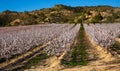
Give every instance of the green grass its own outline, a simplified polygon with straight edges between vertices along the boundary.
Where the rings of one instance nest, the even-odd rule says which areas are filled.
[[[43,53],[44,54],[40,54],[40,55],[33,58],[28,61],[24,66],[16,68],[13,70],[11,71],[20,71],[18,70],[23,71],[25,69],[29,69],[33,66],[37,65],[40,61],[47,58],[47,54]]]
[[[47,54],[43,53],[44,54],[40,54],[40,55],[35,57],[31,59],[25,64],[21,67],[16,68],[11,71],[24,71],[24,69],[30,69],[31,67],[36,65],[41,61],[47,58],[48,58]]]
[[[9,58],[0,58],[0,63],[2,63],[10,60],[18,57],[22,55],[23,54],[25,54],[23,53],[21,54],[17,54],[13,55]],[[36,48],[38,46],[34,45],[33,46],[30,50],[29,50],[25,52],[25,53],[32,50]]]
[[[31,66],[33,66],[37,64],[42,60],[47,58],[47,54],[43,53],[45,54],[42,54],[30,60],[29,60],[27,65],[22,68],[27,69],[31,68]]]
[[[73,48],[71,53],[71,57],[72,59],[70,61],[64,60],[61,61],[63,65],[64,64],[70,66],[85,65],[87,65],[88,61],[87,60],[87,54],[84,42],[85,41],[84,38],[85,38],[84,29],[83,25],[81,25],[77,38],[78,41],[77,44],[73,45]]]
[[[83,66],[87,65],[88,62],[84,61],[78,61],[80,62],[76,61],[72,61],[68,62],[66,61],[62,61],[63,64],[70,66],[76,66],[80,65]]]

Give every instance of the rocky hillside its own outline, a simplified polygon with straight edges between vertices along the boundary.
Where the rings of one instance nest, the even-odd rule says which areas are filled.
[[[29,12],[27,11],[23,12],[19,12],[11,11],[7,10],[1,13],[0,14],[0,26],[9,26],[26,25],[38,24],[49,23],[82,23],[80,22],[87,23],[107,23],[120,22],[120,8],[108,6],[95,6],[87,7],[89,6],[81,7],[72,7],[60,4],[59,5],[55,5],[55,6],[51,8],[47,8],[38,10],[36,10]]]

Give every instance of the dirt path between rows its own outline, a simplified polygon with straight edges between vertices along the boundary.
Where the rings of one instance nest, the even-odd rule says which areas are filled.
[[[95,44],[89,37],[86,33],[86,42],[87,40],[86,44],[88,45],[86,52],[87,51],[89,55],[88,57],[89,63],[85,66],[78,66],[70,68],[67,68],[62,65],[61,64],[61,59],[63,59],[65,54],[67,53],[65,52],[59,57],[53,56],[44,61],[44,62],[45,63],[41,62],[37,65],[36,66],[32,66],[31,69],[24,70],[27,71],[120,71],[120,58],[116,56],[114,56],[106,49],[105,48]]]

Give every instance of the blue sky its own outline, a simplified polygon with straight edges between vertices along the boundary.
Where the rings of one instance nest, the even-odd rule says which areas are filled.
[[[120,7],[120,0],[0,0],[0,12],[1,12],[8,9],[8,10],[17,11],[21,11],[19,12],[26,11],[30,11],[43,8],[48,8],[52,7],[57,4],[62,4],[70,6],[89,6],[104,5],[108,5],[116,7]]]

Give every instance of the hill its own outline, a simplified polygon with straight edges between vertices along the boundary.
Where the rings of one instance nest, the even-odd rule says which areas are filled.
[[[120,8],[108,6],[93,6],[87,7],[89,6],[81,7],[73,7],[60,4],[58,4],[51,8],[46,8],[38,10],[36,10],[29,12],[27,11],[23,12],[19,12],[11,11],[7,10],[1,13],[0,14],[0,26],[10,26],[27,25],[39,24],[48,23],[82,23],[80,22],[87,23],[107,23],[120,22]]]

